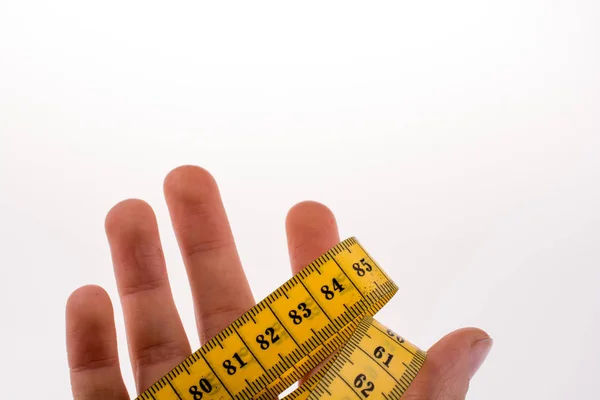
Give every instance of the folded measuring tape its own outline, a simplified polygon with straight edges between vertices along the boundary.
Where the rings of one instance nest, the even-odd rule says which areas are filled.
[[[426,353],[371,318],[396,292],[398,288],[354,238],[349,238],[329,250],[244,314],[136,398],[146,400],[273,399],[320,364],[325,365],[296,390],[282,400],[351,399],[399,399],[416,376],[425,360]]]

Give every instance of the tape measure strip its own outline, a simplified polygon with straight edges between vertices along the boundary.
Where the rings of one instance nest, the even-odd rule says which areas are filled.
[[[361,399],[368,398],[398,399],[410,384],[425,360],[425,353],[371,318],[397,291],[397,287],[355,239],[350,237],[329,250],[236,320],[136,398],[135,400],[272,399],[329,357],[334,356],[328,363],[297,390],[284,399],[293,400],[336,398]]]

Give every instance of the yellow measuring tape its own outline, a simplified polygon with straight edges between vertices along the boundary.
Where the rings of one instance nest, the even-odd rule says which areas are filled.
[[[329,250],[236,320],[140,395],[135,400],[156,400],[273,399],[320,364],[326,364],[296,390],[282,400],[351,399],[399,399],[416,376],[425,360],[426,353],[371,318],[399,289],[354,238],[348,238]]]

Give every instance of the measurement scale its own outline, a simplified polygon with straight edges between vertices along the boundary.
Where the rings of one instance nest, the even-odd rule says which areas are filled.
[[[322,363],[326,364],[296,390],[282,400],[353,399],[399,399],[414,379],[425,360],[427,354],[371,317],[397,292],[398,288],[355,238],[351,237],[334,246],[249,310],[138,396],[135,400],[209,400],[250,399],[271,400]]]

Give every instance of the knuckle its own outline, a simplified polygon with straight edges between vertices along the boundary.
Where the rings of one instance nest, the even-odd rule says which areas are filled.
[[[130,283],[121,283],[119,290],[122,299],[127,297],[145,292],[150,292],[165,286],[166,282],[165,278],[159,278],[153,279],[150,278],[142,280],[136,280]]]
[[[74,361],[70,367],[71,373],[77,374],[83,372],[97,370],[110,367],[113,367],[119,364],[118,357],[114,356],[107,356],[103,357],[86,357],[76,361]]]
[[[188,347],[177,341],[163,341],[149,344],[135,349],[134,354],[135,364],[138,369],[148,366],[159,364],[171,361],[175,363],[180,361],[188,355],[189,351]]]
[[[211,307],[210,311],[205,311],[201,313],[199,320],[203,322],[198,327],[200,337],[203,342],[204,343],[209,340],[221,331],[229,324],[242,315],[247,310],[235,305],[219,305],[221,306]]]
[[[208,240],[203,240],[191,243],[186,246],[185,253],[186,257],[191,259],[205,255],[208,253],[230,249],[235,246],[233,240],[227,239],[212,238]]]

